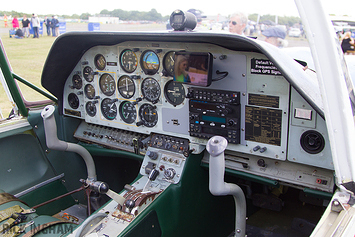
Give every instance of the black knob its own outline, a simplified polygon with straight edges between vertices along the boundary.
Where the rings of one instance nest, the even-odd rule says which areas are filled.
[[[135,207],[135,201],[131,199],[127,199],[125,202],[125,206],[131,210],[132,209]]]
[[[157,152],[149,151],[147,151],[146,154],[150,159],[155,160],[159,157],[158,156]]]
[[[266,167],[265,161],[263,159],[259,159],[257,162],[258,166],[262,167]]]
[[[160,172],[158,170],[154,169],[150,172],[150,173],[148,177],[150,180],[154,181],[156,179]]]
[[[232,126],[236,125],[236,121],[232,119],[231,119],[229,120],[228,121],[228,126]]]
[[[136,123],[136,127],[137,125],[138,127],[144,124],[144,122],[142,121],[140,121]]]
[[[184,97],[188,98],[192,98],[193,96],[193,92],[188,92],[186,96]]]

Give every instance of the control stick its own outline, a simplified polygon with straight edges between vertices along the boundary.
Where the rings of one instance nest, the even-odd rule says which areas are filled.
[[[245,237],[246,221],[246,202],[244,194],[242,190],[238,185],[224,182],[225,165],[224,152],[228,144],[226,138],[219,136],[215,136],[210,138],[207,144],[206,148],[210,155],[209,160],[209,190],[213,195],[218,196],[233,195],[235,203],[236,209],[236,216],[235,237]]]
[[[41,113],[42,118],[43,118],[47,147],[54,150],[74,152],[80,155],[84,159],[87,169],[88,177],[85,182],[89,188],[100,193],[107,195],[118,203],[123,205],[125,198],[116,193],[109,189],[107,184],[99,181],[97,181],[95,165],[92,157],[90,153],[83,147],[77,144],[67,142],[59,140],[57,136],[57,128],[55,119],[54,114],[55,108],[51,105],[47,105]]]

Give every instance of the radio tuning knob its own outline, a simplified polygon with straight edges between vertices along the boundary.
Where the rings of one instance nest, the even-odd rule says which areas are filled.
[[[236,125],[236,121],[233,119],[229,119],[228,122],[228,126],[232,126]]]

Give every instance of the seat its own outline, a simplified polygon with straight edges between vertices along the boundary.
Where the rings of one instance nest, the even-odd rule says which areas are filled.
[[[51,237],[56,237],[64,235],[71,232],[75,229],[77,225],[73,223],[63,221],[51,216],[45,215],[39,215],[35,213],[26,214],[27,218],[22,223],[27,223],[33,220],[35,222],[31,226],[26,228],[25,232],[18,236],[34,236],[28,233],[36,228],[42,229],[35,233],[36,237],[40,236]],[[18,205],[24,209],[31,209],[27,205],[19,200],[15,200],[0,204],[0,212],[8,208],[13,206]],[[0,226],[3,226],[7,219],[0,222]],[[5,192],[0,189],[0,194]]]

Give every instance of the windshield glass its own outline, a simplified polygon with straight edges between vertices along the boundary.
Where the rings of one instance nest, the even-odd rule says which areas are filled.
[[[105,4],[88,4],[81,1],[74,1],[62,0],[54,7],[40,0],[35,6],[29,2],[16,5],[6,1],[2,4],[2,11],[0,11],[0,35],[9,59],[13,72],[43,90],[40,80],[43,66],[51,46],[56,38],[65,32],[78,31],[153,31],[172,30],[169,22],[171,13],[177,9],[194,14],[197,19],[196,31],[204,31],[230,33],[238,33],[271,43],[284,50],[288,54],[299,61],[302,66],[314,71],[314,64],[312,59],[302,23],[294,2],[290,0],[264,1],[259,0],[240,3],[233,1],[227,1],[223,3],[214,4],[198,1],[193,2],[184,0],[174,4],[168,4],[164,1],[157,1],[153,2],[139,1],[126,6],[118,6],[116,1],[104,1]],[[346,31],[354,32],[351,8],[345,7],[348,1],[342,0],[334,2],[324,2],[324,9],[331,15],[335,27],[334,34],[338,33],[340,43]],[[47,98],[18,82],[25,99],[29,101],[37,101]],[[7,117],[12,109],[12,104],[8,103],[8,99],[3,89],[1,88],[0,106],[3,117]],[[38,19],[38,35],[35,27]],[[16,32],[20,29],[22,33]]]

